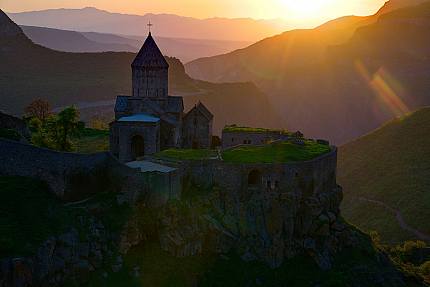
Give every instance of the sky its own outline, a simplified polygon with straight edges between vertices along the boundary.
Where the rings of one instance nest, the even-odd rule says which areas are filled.
[[[279,19],[287,20],[298,24],[302,23],[312,25],[318,24],[331,19],[346,15],[369,15],[375,13],[383,4],[386,0],[151,0],[59,0],[0,0],[0,8],[8,12],[17,12],[58,8],[75,8],[94,7],[112,12],[144,15],[146,13],[166,13],[199,18],[223,17],[232,18]]]

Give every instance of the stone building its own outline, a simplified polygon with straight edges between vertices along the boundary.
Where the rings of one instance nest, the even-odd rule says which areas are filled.
[[[211,112],[200,102],[192,108],[185,116],[183,119],[183,147],[196,149],[197,148],[208,148],[211,146],[212,134],[212,128],[213,116]]]
[[[133,161],[145,155],[149,155],[168,148],[209,148],[211,144],[210,140],[212,135],[212,115],[202,103],[195,106],[188,114],[184,114],[183,97],[169,96],[168,75],[169,65],[159,49],[150,32],[147,38],[132,64],[132,96],[118,96],[115,105],[115,121],[110,124],[110,150],[113,155],[123,162]]]
[[[226,126],[222,132],[222,148],[226,149],[240,145],[263,145],[269,143],[273,141],[284,140],[288,140],[291,136],[286,131],[280,130],[274,130],[259,128],[254,128],[231,126]]]

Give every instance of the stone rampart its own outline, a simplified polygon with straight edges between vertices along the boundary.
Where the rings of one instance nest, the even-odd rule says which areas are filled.
[[[288,140],[290,137],[286,134],[280,131],[269,131],[263,132],[241,132],[237,131],[231,132],[222,131],[222,148],[225,149],[231,148],[240,145],[259,145],[266,144],[269,142],[279,140]]]
[[[231,244],[230,248],[243,251],[243,257],[251,260],[256,259],[267,262],[271,267],[279,267],[286,258],[290,258],[300,253],[306,252],[312,256],[320,267],[324,269],[330,268],[332,255],[338,251],[337,246],[344,246],[350,243],[335,245],[329,245],[342,238],[345,228],[342,222],[339,209],[342,198],[342,189],[336,184],[336,171],[337,149],[333,146],[330,152],[310,161],[285,163],[261,164],[234,164],[218,160],[188,161],[182,162],[179,167],[183,181],[188,180],[199,187],[204,185],[212,187],[211,203],[216,212],[218,219],[213,218],[209,220],[222,233],[216,242],[226,242],[222,237],[228,233]],[[215,249],[228,250],[228,246],[223,243]]]
[[[111,166],[119,166],[115,159],[108,153],[82,154],[59,152],[26,144],[0,139],[0,174],[5,175],[31,177],[46,181],[54,193],[60,197],[65,196],[65,192],[70,178],[75,174],[82,174],[89,173],[96,169]]]

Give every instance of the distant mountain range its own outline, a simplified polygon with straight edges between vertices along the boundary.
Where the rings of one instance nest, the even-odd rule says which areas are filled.
[[[89,31],[94,32],[124,35],[129,35],[146,36],[148,29],[147,25],[150,20],[155,25],[153,29],[156,35],[162,37],[174,38],[216,40],[243,41],[256,41],[266,37],[280,33],[288,29],[288,25],[283,20],[256,20],[248,18],[238,19],[219,18],[199,19],[168,14],[146,14],[142,16],[114,13],[109,12],[90,7],[82,9],[57,9],[18,13],[8,13],[8,16],[15,22],[21,25],[44,27],[85,32]]]
[[[346,142],[370,131],[389,119],[411,109],[430,104],[430,69],[430,2],[415,0],[404,1],[394,0],[388,2],[376,15],[365,17],[348,16],[334,20],[314,29],[306,30],[293,30],[261,41],[244,49],[218,56],[199,59],[186,64],[186,72],[195,78],[215,82],[227,82],[252,81],[264,91],[290,128],[302,130],[307,136],[327,138],[338,144]],[[414,5],[425,2],[419,6]]]
[[[55,50],[67,52],[102,52],[115,51],[136,52],[140,49],[146,36],[127,36],[90,32],[80,32],[48,28],[31,26],[21,26],[25,34],[35,43]],[[217,55],[225,53],[248,46],[252,42],[193,39],[166,38],[162,37],[154,37],[163,53],[163,54],[178,58],[184,63],[198,58]]]
[[[344,189],[344,200],[342,206],[342,214],[350,222],[365,231],[376,231],[381,235],[383,242],[398,243],[405,240],[418,239],[430,242],[430,108],[424,108],[401,118],[393,120],[369,134],[339,148],[338,181]]]
[[[109,107],[109,101],[113,101],[118,94],[130,94],[131,84],[131,63],[136,54],[132,53],[69,53],[55,51],[35,44],[27,38],[23,31],[0,10],[0,61],[1,65],[0,74],[0,110],[8,113],[20,115],[26,105],[36,98],[42,98],[47,100],[55,107],[76,104],[83,106],[88,102],[93,112],[97,114],[99,105],[102,109],[113,113],[113,103]],[[169,73],[169,86],[171,94],[184,96],[185,107],[188,111],[196,102],[201,101],[215,114],[214,125],[214,131],[218,134],[225,124],[258,125],[277,127],[280,123],[279,118],[269,104],[266,96],[253,83],[221,84],[214,84],[192,79],[185,72],[184,67],[179,60],[167,57],[170,66]],[[89,111],[83,111],[87,116]]]

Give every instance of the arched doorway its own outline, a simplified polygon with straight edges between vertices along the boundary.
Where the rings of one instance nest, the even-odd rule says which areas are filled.
[[[131,150],[132,160],[135,160],[140,157],[143,157],[145,152],[144,140],[142,136],[138,135],[136,135],[132,137],[131,144]]]
[[[261,178],[262,176],[260,171],[256,170],[252,170],[249,174],[248,177],[248,185],[251,186],[257,186],[261,184]]]

